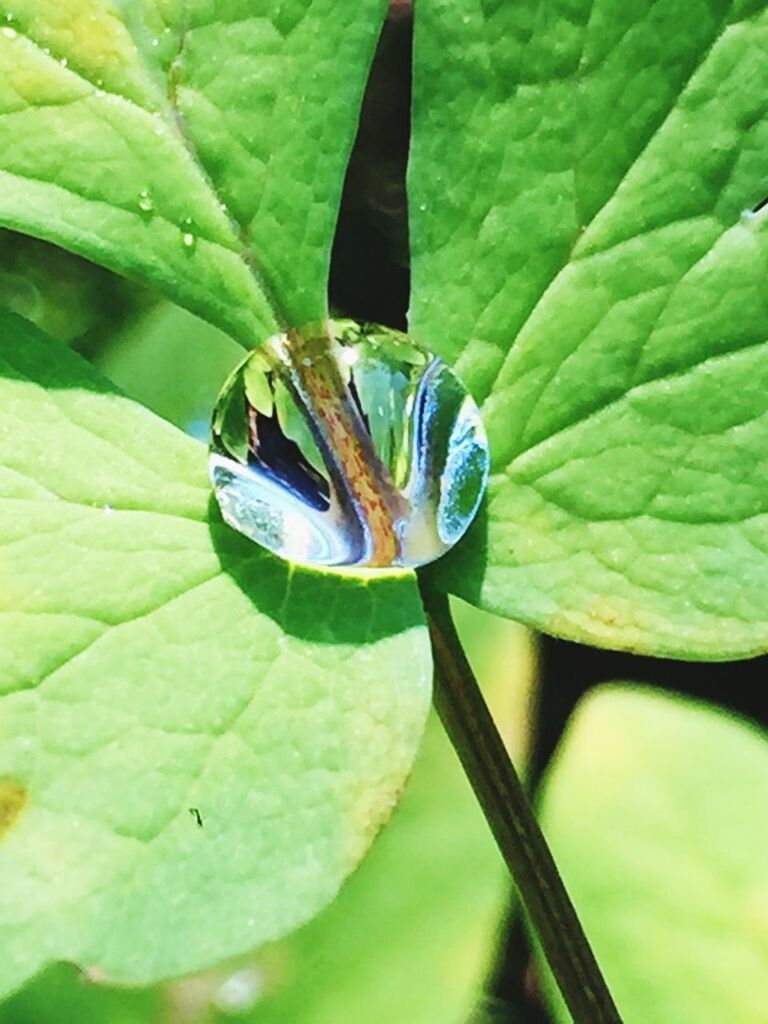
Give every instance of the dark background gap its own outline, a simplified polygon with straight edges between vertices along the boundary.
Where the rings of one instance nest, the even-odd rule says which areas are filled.
[[[406,176],[410,131],[411,76],[413,10],[411,0],[394,0],[381,34],[364,99],[359,127],[346,177],[332,256],[330,279],[330,307],[340,314],[401,329],[406,328],[410,286]],[[535,783],[547,765],[573,709],[584,693],[599,683],[619,680],[652,686],[702,699],[768,725],[768,707],[760,691],[768,674],[768,657],[739,662],[693,663],[600,650],[545,636],[541,638],[540,684],[529,778]],[[504,931],[496,965],[488,986],[489,1001],[508,1008],[511,1021],[519,1015],[524,1024],[548,1024],[538,1005],[535,978],[530,969],[531,950],[518,914],[514,916]]]
[[[407,197],[405,181],[410,134],[412,31],[412,6],[409,0],[396,0],[391,6],[381,34],[364,97],[358,132],[348,166],[332,253],[329,288],[330,308],[358,320],[370,321],[405,330],[410,288]]]

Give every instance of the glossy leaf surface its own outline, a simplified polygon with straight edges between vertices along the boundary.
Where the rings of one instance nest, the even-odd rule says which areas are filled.
[[[327,266],[341,185],[367,69],[385,9],[382,0],[286,0],[277,4],[262,0],[139,0],[126,4],[100,0],[13,0],[0,33],[0,223],[47,239],[156,288],[232,333],[248,347],[270,335],[277,319],[300,326],[325,314]]]
[[[493,472],[486,520],[445,568],[444,585],[485,607],[579,641],[682,657],[717,658],[751,655],[768,647],[768,509],[766,379],[768,220],[749,211],[764,197],[767,179],[768,11],[761,0],[679,2],[474,2],[458,6],[445,0],[426,0],[417,11],[413,157],[410,174],[414,287],[410,330],[422,343],[450,359],[482,403],[492,448]]]
[[[0,991],[10,990],[49,959],[71,959],[117,980],[144,982],[189,971],[247,950],[300,924],[331,899],[393,807],[418,746],[429,702],[430,660],[416,589],[409,576],[366,581],[298,572],[241,541],[209,513],[205,449],[116,392],[76,355],[5,313],[0,322],[0,841],[0,940],[6,953],[0,962]]]

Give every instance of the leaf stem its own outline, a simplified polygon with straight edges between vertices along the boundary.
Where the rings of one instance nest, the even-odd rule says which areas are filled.
[[[518,889],[521,898],[575,1024],[621,1024],[621,1018],[605,982],[521,782],[488,709],[455,630],[447,597],[433,588],[421,573],[418,578],[429,624],[435,664],[435,706],[463,766]]]

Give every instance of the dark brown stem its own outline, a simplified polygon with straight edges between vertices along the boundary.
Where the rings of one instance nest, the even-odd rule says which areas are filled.
[[[622,1024],[619,1015],[526,794],[489,711],[457,635],[446,596],[433,589],[424,576],[420,576],[420,586],[428,618],[435,664],[435,706],[456,750],[514,880],[531,923],[575,1024]]]

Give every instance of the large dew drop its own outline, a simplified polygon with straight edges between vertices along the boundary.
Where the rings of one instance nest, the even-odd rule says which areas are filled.
[[[288,560],[307,565],[374,567],[417,567],[440,557],[462,537],[475,515],[486,486],[489,462],[487,440],[477,407],[454,373],[439,359],[415,346],[405,334],[340,320],[322,337],[276,335],[242,361],[225,384],[213,417],[210,462],[210,476],[224,519],[234,528]]]

